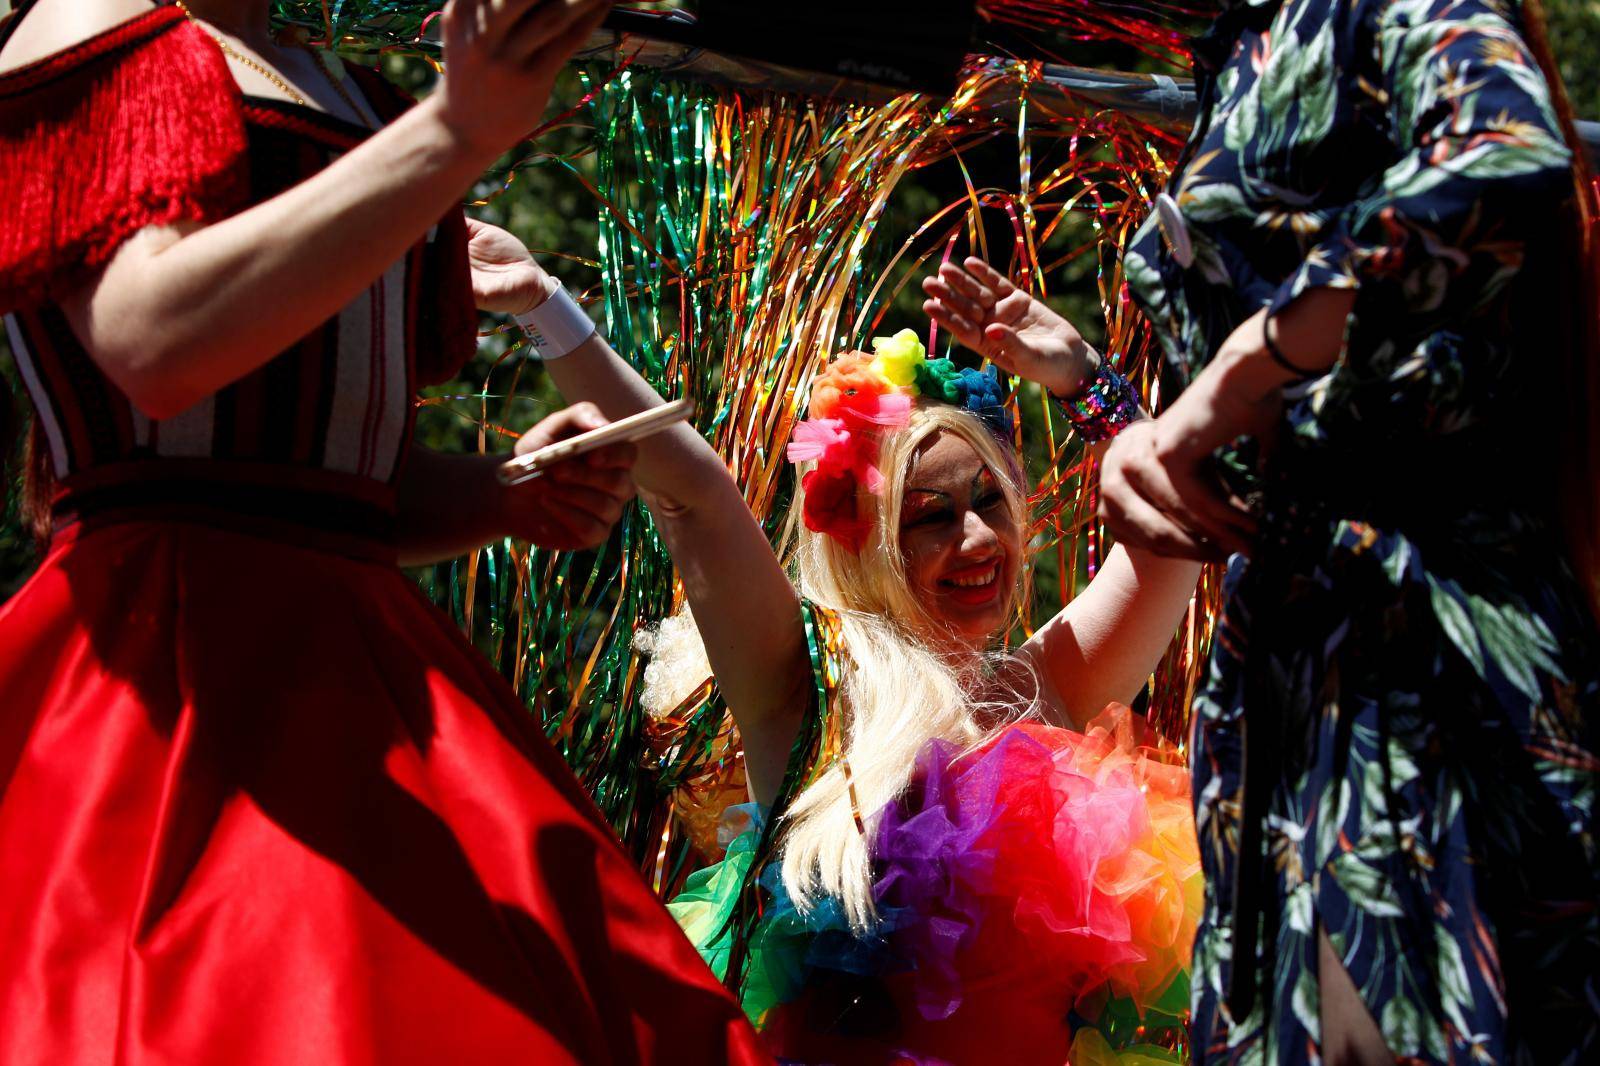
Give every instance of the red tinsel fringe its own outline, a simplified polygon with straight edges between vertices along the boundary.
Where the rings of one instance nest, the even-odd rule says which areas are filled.
[[[64,51],[0,77],[0,269],[0,313],[34,304],[104,264],[123,240],[141,228],[184,220],[213,221],[239,206],[246,192],[245,135],[238,94],[220,51],[174,8],[160,8]]]

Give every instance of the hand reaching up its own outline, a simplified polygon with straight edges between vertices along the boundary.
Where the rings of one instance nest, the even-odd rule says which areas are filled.
[[[1058,396],[1068,398],[1077,393],[1099,365],[1099,356],[1072,324],[977,257],[967,257],[962,267],[947,263],[940,266],[937,276],[926,277],[921,285],[929,297],[923,304],[924,311],[939,325],[949,330],[961,344],[979,353],[1009,373],[1034,381]]]
[[[490,157],[506,150],[540,124],[557,74],[573,53],[599,25],[611,7],[610,0],[452,0],[444,10],[441,33],[446,74],[430,101],[437,99],[446,123],[464,142]]]

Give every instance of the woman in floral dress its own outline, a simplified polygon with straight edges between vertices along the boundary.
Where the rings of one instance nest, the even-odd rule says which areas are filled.
[[[1193,785],[1208,894],[1193,967],[1195,1057],[1202,1061],[1564,1063],[1600,1058],[1600,892],[1592,810],[1600,772],[1600,647],[1588,602],[1593,523],[1562,539],[1562,519],[1594,512],[1593,447],[1579,417],[1591,397],[1594,301],[1576,246],[1587,220],[1558,84],[1553,94],[1537,13],[1501,0],[1224,0],[1225,10],[1195,50],[1201,117],[1165,195],[1125,256],[1130,285],[1189,387],[1161,418],[1122,435],[1104,461],[1104,517],[1125,542],[1201,558],[1236,551],[1208,679],[1194,706]]]

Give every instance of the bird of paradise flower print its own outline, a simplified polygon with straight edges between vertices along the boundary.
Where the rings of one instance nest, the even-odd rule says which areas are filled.
[[[1124,254],[1128,282],[1180,376],[1194,374],[1239,324],[1265,306],[1279,312],[1314,287],[1353,291],[1340,358],[1326,375],[1287,392],[1283,426],[1271,452],[1241,440],[1218,458],[1235,491],[1259,504],[1262,534],[1249,558],[1232,561],[1207,680],[1194,705],[1191,767],[1208,896],[1192,974],[1196,1059],[1264,1066],[1322,1061],[1319,937],[1325,934],[1399,1063],[1534,1064],[1600,1062],[1600,865],[1594,832],[1600,753],[1600,640],[1555,531],[1542,437],[1553,405],[1562,271],[1557,211],[1575,187],[1547,84],[1523,40],[1520,8],[1504,0],[1225,0],[1223,13],[1195,49],[1201,116],[1166,193],[1176,210],[1154,214]]]

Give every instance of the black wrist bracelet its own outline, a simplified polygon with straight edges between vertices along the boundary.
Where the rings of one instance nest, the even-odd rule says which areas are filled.
[[[1284,369],[1295,375],[1297,379],[1304,381],[1316,378],[1322,375],[1323,371],[1308,370],[1297,365],[1288,360],[1272,337],[1270,327],[1273,319],[1268,318],[1263,326],[1263,341],[1270,358],[1277,364]]]

